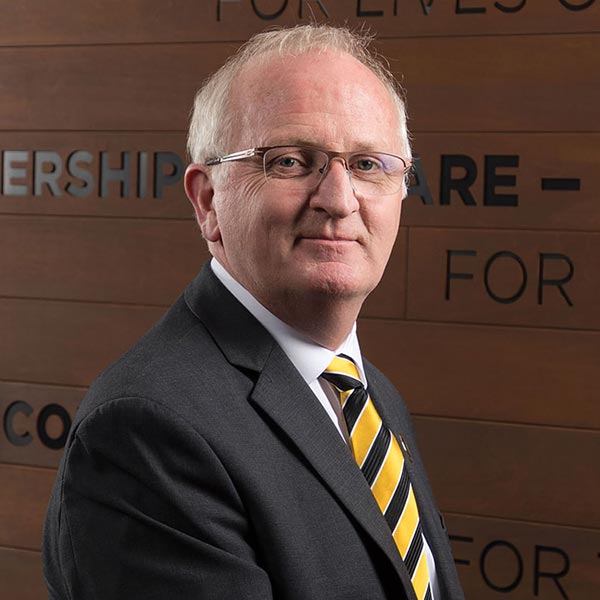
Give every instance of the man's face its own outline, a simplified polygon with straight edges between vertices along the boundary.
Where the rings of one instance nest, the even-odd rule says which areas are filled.
[[[395,195],[368,197],[355,194],[342,162],[334,159],[318,188],[312,191],[288,191],[265,180],[261,159],[251,159],[212,167],[212,183],[214,190],[210,215],[203,228],[212,252],[228,271],[264,305],[285,321],[290,304],[312,301],[317,297],[355,301],[360,304],[380,280],[397,234],[404,188]],[[397,111],[386,89],[368,69],[349,55],[313,52],[295,57],[276,58],[263,65],[251,65],[236,82],[231,109],[236,117],[236,127],[229,153],[254,147],[294,144],[348,152],[371,150],[406,156],[407,149],[400,138]],[[214,169],[227,170],[217,174]]]

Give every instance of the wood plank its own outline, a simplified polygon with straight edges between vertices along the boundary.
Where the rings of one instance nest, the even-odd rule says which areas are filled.
[[[413,414],[441,416],[600,429],[596,380],[600,361],[600,333],[520,328],[467,326],[370,319],[360,319],[359,332],[363,354],[391,378],[406,400]]]
[[[0,379],[77,386],[88,386],[94,378],[130,346],[159,319],[165,308],[135,306],[15,299],[0,299],[0,319],[3,329],[0,339]]]
[[[483,37],[435,38],[424,44],[421,39],[383,40],[378,44],[380,51],[390,59],[394,72],[401,77],[409,90],[411,121],[413,131],[464,131],[599,132],[600,83],[588,74],[600,71],[600,38],[592,34],[576,35],[516,36],[507,40],[499,53],[497,39]],[[195,90],[201,81],[234,50],[235,44],[199,44],[16,48],[0,48],[0,130],[184,130]]]
[[[43,3],[32,0],[24,0],[11,6],[0,26],[0,38],[5,45],[140,43],[242,40],[270,25],[291,25],[313,19],[357,26],[365,25],[381,36],[391,37],[474,34],[543,33],[594,31],[600,30],[600,12],[594,0],[582,0],[534,2],[501,0],[459,0],[455,2],[431,2],[429,8],[423,8],[419,1],[399,3],[395,0],[364,0],[353,2],[346,0],[262,0],[253,3],[240,1],[200,2],[185,0],[178,2],[176,11],[169,3],[132,0],[124,4],[114,0],[105,0],[100,7],[91,0],[80,0],[77,10],[72,10],[61,0],[49,0]]]
[[[600,428],[595,382],[600,358],[600,334],[591,332],[444,324],[434,324],[362,318],[359,324],[359,333],[364,354],[384,371],[402,391],[414,414],[456,416],[483,419]],[[85,386],[124,351],[158,319],[163,309],[159,308],[34,300],[1,299],[0,304],[0,321],[4,324],[0,340],[0,379]]]
[[[56,474],[55,470],[0,464],[0,487],[3,491],[2,508],[0,512],[0,546],[6,546],[29,550],[40,550],[43,523],[49,498]]]
[[[0,439],[0,463],[19,464],[33,466],[57,468],[60,461],[67,433],[77,408],[85,393],[85,388],[40,385],[24,383],[0,381],[0,411],[3,416],[3,430]]]
[[[0,216],[0,254],[3,258],[0,274],[0,295],[7,296],[140,304],[168,306],[176,299],[210,254],[195,221],[113,219],[74,217],[56,217]]]
[[[187,129],[189,113],[196,90],[207,75],[224,62],[235,46],[224,44],[135,45],[105,46],[0,48],[0,130],[75,130],[182,131]]]
[[[600,453],[600,431],[580,430],[541,426],[532,426],[417,416],[414,420],[419,440],[419,446],[441,511],[595,529],[600,529],[600,515],[597,509],[600,498],[600,479],[598,475],[598,457]]]
[[[418,194],[408,197],[403,207],[402,222],[405,226],[434,226],[527,229],[544,229],[600,231],[600,215],[596,191],[600,186],[600,175],[596,166],[600,163],[600,137],[596,134],[534,133],[486,134],[436,134],[420,132],[415,136],[414,151],[420,156],[419,167],[424,172],[420,184],[429,187],[430,198],[423,187],[419,187]],[[553,178],[572,179],[580,186],[578,191],[543,189],[544,180]],[[470,187],[460,182],[468,176],[474,180]]]
[[[412,132],[448,132],[463,131],[590,132],[599,130],[600,82],[588,75],[600,68],[599,37],[591,35],[575,36],[523,36],[504,40],[501,52],[496,38],[453,38],[433,40],[424,45],[420,39],[382,41],[379,46],[384,55],[390,57],[393,73],[402,80],[408,91]]]
[[[450,534],[458,572],[467,598],[475,598],[479,600],[496,600],[500,592],[509,600],[529,600],[535,597],[551,600],[594,598],[600,588],[600,570],[598,566],[600,543],[600,530],[561,527],[508,520],[493,519],[446,513],[445,519]]]
[[[193,212],[184,192],[182,176],[186,165],[185,132],[54,132],[1,132],[0,162],[6,181],[3,187],[0,177],[0,213],[123,216],[162,218],[193,218]],[[110,181],[111,171],[121,169],[127,167],[123,173],[124,185],[119,181]],[[45,173],[52,169],[56,172],[50,177]],[[162,168],[155,168],[155,163],[160,162]],[[9,186],[19,193],[10,193]],[[176,154],[179,161],[170,155]]]
[[[3,591],[3,597],[12,600],[38,600],[48,596],[42,573],[42,564],[40,552],[0,547],[0,587]]]
[[[600,302],[600,234],[550,232],[521,232],[506,230],[432,229],[410,228],[409,248],[407,318],[414,320],[459,322],[600,330],[600,316],[597,309]]]
[[[95,377],[143,334],[164,312],[164,307],[92,303],[97,300],[139,303],[168,303],[179,295],[202,261],[200,251],[196,252],[191,241],[186,255],[194,258],[186,261],[185,238],[181,230],[192,226],[158,222],[123,222],[132,226],[120,245],[113,246],[110,241],[118,230],[125,231],[116,220],[92,220],[87,230],[83,219],[61,219],[49,218],[53,223],[48,237],[32,235],[33,247],[47,247],[40,243],[40,237],[47,240],[48,252],[24,262],[14,250],[3,271],[3,293],[31,294],[33,298],[13,297],[0,299],[0,322],[3,330],[0,339],[0,379],[64,385],[88,386]],[[403,284],[394,270],[390,270],[366,307],[365,314],[403,312]],[[12,235],[23,241],[23,232],[11,225],[5,228],[7,241]],[[102,243],[93,240],[92,231],[100,232],[95,223],[100,223],[104,231]],[[85,233],[74,247],[68,240],[74,231]],[[182,260],[173,260],[174,244],[183,246]],[[140,240],[151,238],[150,249],[131,234],[137,228],[140,232]],[[43,228],[45,219],[38,219],[31,222]],[[62,299],[34,298],[52,294]],[[201,241],[196,231],[191,231],[192,239]],[[405,253],[400,246],[395,252],[402,257]],[[398,243],[403,243],[403,233]]]

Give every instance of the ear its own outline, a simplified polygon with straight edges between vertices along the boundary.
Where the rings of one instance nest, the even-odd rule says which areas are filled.
[[[207,166],[197,163],[192,163],[186,169],[184,182],[186,193],[194,209],[197,222],[201,229],[204,238],[211,243],[220,240],[220,234],[217,216],[214,204],[214,190]]]

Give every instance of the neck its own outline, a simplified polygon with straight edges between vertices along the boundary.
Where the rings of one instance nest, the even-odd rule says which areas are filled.
[[[211,248],[221,267],[231,278],[264,307],[281,320],[316,343],[328,349],[335,350],[341,345],[351,332],[366,296],[361,294],[345,296],[341,294],[333,294],[325,292],[307,291],[303,294],[291,291],[275,298],[270,291],[261,286],[253,285],[251,281],[245,281],[241,278],[236,278],[228,267],[223,255],[215,254]]]
[[[304,334],[316,343],[331,350],[336,350],[349,335],[358,316],[362,303],[356,300],[338,299],[333,300],[329,298],[315,298],[305,299],[295,298],[279,305],[264,304],[268,309],[279,318],[298,331]]]

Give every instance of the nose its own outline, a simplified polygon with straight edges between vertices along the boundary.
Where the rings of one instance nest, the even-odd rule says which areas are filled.
[[[322,178],[311,196],[311,206],[316,209],[325,210],[332,218],[343,218],[358,210],[360,206],[356,193],[353,187],[350,172],[347,167],[345,160],[341,157],[333,157],[323,169],[324,171]]]

